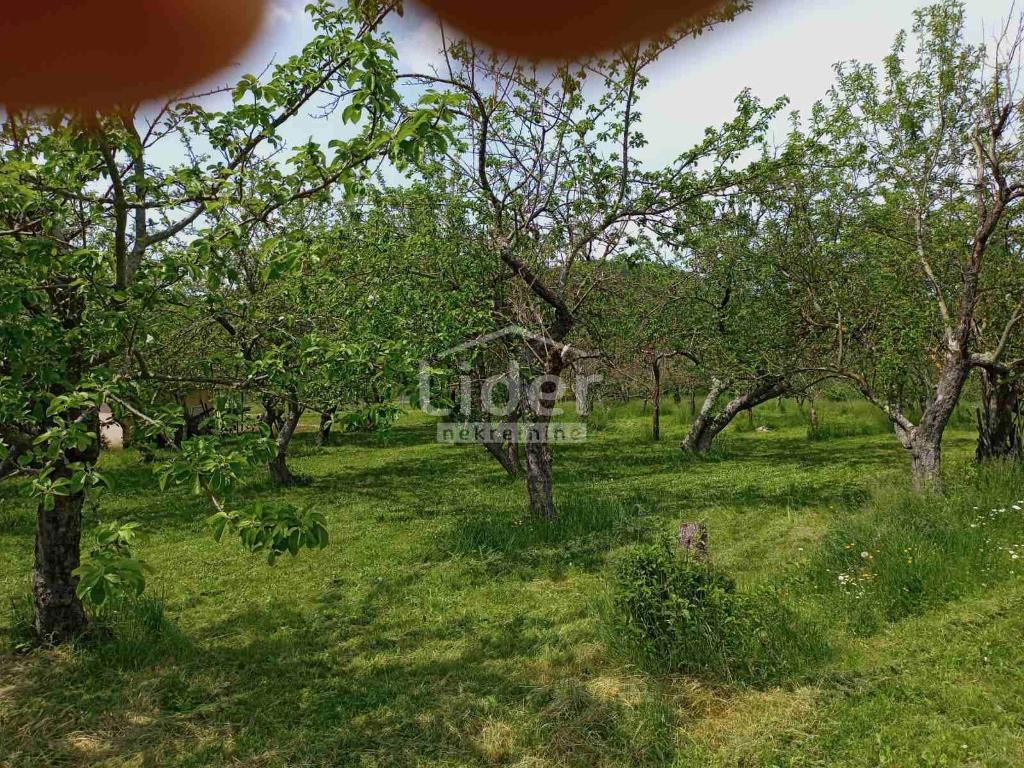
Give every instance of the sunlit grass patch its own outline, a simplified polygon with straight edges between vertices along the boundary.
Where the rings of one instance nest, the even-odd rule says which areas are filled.
[[[825,536],[811,575],[820,589],[838,599],[838,614],[859,632],[876,631],[883,623],[896,621],[963,596],[985,586],[1019,574],[1024,575],[1024,473],[1007,466],[984,467],[971,476],[948,481],[944,494],[917,494],[901,486],[877,488],[864,514],[847,514],[836,519]]]

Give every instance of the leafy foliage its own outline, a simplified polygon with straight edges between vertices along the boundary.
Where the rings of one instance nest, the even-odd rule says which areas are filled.
[[[374,163],[387,163],[404,173],[430,153],[445,153],[450,141],[449,124],[461,97],[428,90],[409,103],[397,91],[396,49],[380,25],[394,7],[319,1],[307,5],[315,33],[298,54],[236,83],[227,106],[213,110],[208,100],[171,98],[150,116],[130,106],[103,114],[25,113],[12,109],[0,127],[0,251],[5,275],[0,288],[0,360],[0,458],[5,476],[27,476],[44,513],[70,515],[72,524],[55,531],[78,531],[85,492],[103,482],[98,470],[100,408],[114,406],[123,425],[138,425],[141,436],[164,446],[192,437],[187,419],[164,419],[160,412],[198,388],[258,389],[272,403],[284,402],[291,423],[286,430],[268,417],[281,461],[302,410],[297,383],[317,376],[344,356],[298,314],[278,311],[281,304],[308,309],[301,271],[317,258],[308,238],[288,238],[302,227],[302,216],[344,200],[354,205],[372,184]],[[185,482],[221,509],[223,494],[258,452],[240,446],[235,432],[212,424],[160,470],[161,483]],[[166,343],[168,326],[187,324],[189,334],[208,340],[203,327],[214,316],[229,324],[228,312],[248,299],[256,304],[255,321],[243,328],[233,347],[244,365],[222,363]],[[288,123],[316,97],[327,95],[324,114],[338,114],[349,130],[323,147],[312,140],[289,147],[284,137]],[[64,567],[47,559],[80,547],[76,535],[39,551],[42,565],[36,589],[64,592],[73,578]],[[62,600],[37,599],[41,613],[50,605],[55,634],[65,637],[82,631],[85,613],[75,604],[62,616]],[[96,597],[117,580],[142,583],[108,557],[104,569],[97,558],[85,581]]]
[[[303,548],[322,549],[328,545],[329,537],[325,515],[310,508],[301,509],[289,504],[278,503],[274,504],[257,504],[247,515],[222,511],[210,517],[207,522],[213,528],[215,539],[219,542],[227,531],[237,532],[243,547],[251,553],[265,552],[270,565],[280,556],[286,553],[296,557]]]
[[[766,588],[750,594],[738,592],[734,581],[714,568],[678,553],[670,539],[655,544],[639,547],[621,556],[615,564],[613,597],[618,625],[624,638],[637,649],[642,656],[659,668],[726,679],[761,682],[798,670],[806,661],[821,657],[826,651],[821,637],[782,602],[777,592]]]
[[[133,549],[138,540],[140,524],[136,522],[119,523],[114,522],[101,525],[96,530],[96,545],[75,573],[79,580],[76,590],[79,597],[87,600],[96,606],[103,606],[114,600],[133,595],[141,595],[145,589],[147,571],[151,570],[147,564],[134,556]]]

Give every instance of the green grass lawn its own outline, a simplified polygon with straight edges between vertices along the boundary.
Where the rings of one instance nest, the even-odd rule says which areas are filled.
[[[599,415],[589,443],[556,449],[557,490],[564,519],[554,528],[526,517],[524,488],[478,448],[437,445],[431,422],[407,415],[388,435],[340,436],[336,447],[316,448],[306,424],[291,464],[313,482],[281,495],[328,513],[331,547],[269,566],[228,540],[215,544],[203,521],[210,512],[201,500],[179,491],[162,493],[131,451],[104,458],[114,488],[91,499],[88,522],[133,517],[148,528],[139,554],[154,567],[147,600],[109,619],[110,636],[75,649],[16,651],[29,585],[34,511],[23,487],[0,487],[0,600],[2,604],[0,650],[0,766],[584,766],[1020,766],[1024,762],[1024,580],[1017,580],[1010,548],[1024,542],[1024,512],[987,513],[1008,493],[1024,489],[1017,475],[984,483],[970,465],[974,447],[967,414],[947,436],[948,501],[896,502],[910,462],[878,417],[857,402],[821,405],[826,440],[809,441],[797,404],[764,406],[751,425],[743,415],[708,459],[687,458],[677,449],[686,424],[685,407],[669,404],[660,445],[649,441],[648,415],[637,402]],[[609,560],[624,547],[670,532],[684,519],[708,523],[713,561],[749,590],[770,583],[827,636],[830,654],[768,687],[652,671],[619,645],[608,619]],[[878,565],[864,595],[831,585],[848,549],[855,567],[861,546]],[[276,494],[255,471],[244,497],[269,498]],[[892,518],[887,503],[911,510]],[[938,523],[922,524],[934,503]]]

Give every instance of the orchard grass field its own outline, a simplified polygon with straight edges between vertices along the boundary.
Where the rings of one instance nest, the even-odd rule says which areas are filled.
[[[479,448],[437,445],[431,421],[408,413],[386,434],[337,436],[334,447],[315,447],[311,420],[297,439],[292,466],[312,482],[277,492],[255,470],[242,495],[247,499],[282,497],[328,514],[331,546],[271,565],[209,535],[205,503],[181,490],[159,493],[151,470],[130,450],[102,459],[114,487],[90,498],[83,550],[97,521],[134,519],[149,532],[138,552],[153,568],[145,597],[95,617],[91,640],[56,650],[32,649],[27,628],[34,506],[24,487],[3,486],[0,514],[0,766],[752,766],[1018,766],[1024,763],[1024,583],[1015,570],[1017,548],[1024,552],[1024,478],[1007,468],[975,468],[972,409],[966,403],[946,437],[946,492],[941,498],[906,493],[909,459],[874,411],[861,402],[821,402],[819,438],[808,439],[806,414],[795,402],[771,403],[735,421],[709,458],[688,457],[679,450],[690,409],[667,402],[660,445],[649,440],[649,415],[641,402],[601,408],[592,416],[589,442],[556,449],[556,485],[562,520],[554,526],[527,518],[524,490]],[[673,531],[682,520],[708,524],[712,562],[748,591],[770,585],[814,637],[818,652],[767,683],[663,670],[619,639],[609,593],[614,561],[623,549]]]

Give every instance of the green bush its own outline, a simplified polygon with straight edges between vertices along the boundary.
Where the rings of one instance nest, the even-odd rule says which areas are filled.
[[[745,682],[767,682],[794,673],[808,660],[823,657],[828,650],[820,634],[783,603],[778,592],[770,588],[743,594],[732,579],[709,566],[679,554],[670,539],[656,544],[634,548],[621,555],[616,564],[613,596],[616,630],[641,659],[663,670]]]

